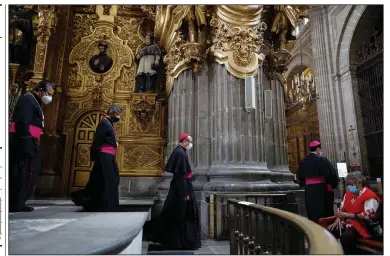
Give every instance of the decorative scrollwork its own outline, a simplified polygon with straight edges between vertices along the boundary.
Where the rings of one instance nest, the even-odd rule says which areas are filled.
[[[146,127],[148,122],[150,122],[155,112],[155,104],[149,102],[146,98],[147,97],[142,97],[138,102],[133,105],[133,112],[135,116],[137,119],[137,121],[141,123],[143,127]]]
[[[56,27],[58,22],[58,18],[56,8],[55,6],[47,6],[43,5],[45,6],[39,6],[38,9],[38,24],[34,33],[37,38],[37,41],[42,43],[46,43],[48,42],[52,32],[53,32]]]
[[[281,50],[274,52],[271,46],[271,50],[270,52],[266,57],[263,63],[263,70],[268,80],[274,80],[278,77],[279,78],[283,73],[287,71],[287,65],[291,58],[292,57],[288,50]]]
[[[141,5],[141,8],[144,13],[146,13],[149,18],[154,21],[156,20],[156,6],[152,5]]]
[[[240,78],[244,78],[257,72],[259,63],[258,59],[263,60],[262,53],[264,49],[263,34],[267,27],[267,26],[264,22],[260,22],[257,26],[251,27],[245,27],[233,26],[214,16],[209,23],[213,28],[212,36],[213,34],[211,53],[216,57],[216,61],[222,64],[225,64],[226,68],[235,76]]]

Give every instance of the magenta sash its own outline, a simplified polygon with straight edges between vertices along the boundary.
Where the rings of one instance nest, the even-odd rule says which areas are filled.
[[[318,184],[325,183],[326,183],[325,177],[312,177],[310,178],[306,178],[306,185]],[[328,192],[330,192],[334,189],[332,189],[332,185],[328,184],[327,183],[327,188]]]
[[[106,153],[114,155],[116,154],[116,148],[114,146],[107,144],[105,144],[100,147],[100,152]]]
[[[36,126],[30,125],[29,126],[29,131],[32,137],[39,139],[42,133],[42,128]],[[12,122],[10,128],[9,132],[11,133],[15,133],[16,131],[16,123],[14,122]]]

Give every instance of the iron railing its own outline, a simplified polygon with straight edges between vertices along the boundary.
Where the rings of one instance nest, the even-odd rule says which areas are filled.
[[[230,229],[229,239],[230,245],[230,255],[252,255],[267,254],[280,255],[293,254],[297,255],[308,254],[323,254],[330,255],[335,254],[339,255],[343,254],[343,250],[335,238],[326,230],[317,224],[305,218],[293,213],[271,207],[256,204],[249,202],[241,201],[234,199],[228,199],[228,218]]]
[[[295,193],[272,193],[226,193],[210,193],[209,196],[209,238],[219,240],[229,240],[229,228],[227,216],[227,200],[230,198],[247,201],[252,203],[274,207],[280,209],[286,210],[294,213],[298,213],[298,205],[295,201]]]

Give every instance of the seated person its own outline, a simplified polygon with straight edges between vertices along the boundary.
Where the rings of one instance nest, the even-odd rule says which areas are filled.
[[[359,170],[348,174],[346,178],[347,190],[346,194],[345,194],[339,211],[335,213],[337,218],[335,222],[327,227],[335,236],[340,239],[345,254],[356,254],[356,250],[357,238],[361,238],[370,239],[374,237],[378,232],[373,232],[374,225],[370,224],[376,218],[376,214],[381,201],[377,195],[372,190],[365,186],[365,178]],[[381,227],[376,224],[375,228],[379,228],[381,234]],[[341,227],[341,233],[339,227]]]

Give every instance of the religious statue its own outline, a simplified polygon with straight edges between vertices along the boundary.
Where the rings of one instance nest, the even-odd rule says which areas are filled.
[[[97,73],[106,73],[112,67],[113,63],[113,59],[109,56],[107,54],[108,43],[104,41],[100,41],[98,44],[99,54],[92,56],[89,61],[89,65],[92,70],[93,71]]]
[[[145,38],[146,42],[146,46],[141,49],[136,56],[136,58],[139,62],[137,71],[136,76],[136,87],[135,92],[153,92],[156,90],[158,70],[160,64],[161,52],[158,46],[154,43],[154,39],[152,34],[148,33]]]
[[[15,5],[10,7],[9,36],[9,55],[10,63],[17,63],[21,65],[26,67],[31,65],[31,56],[29,53],[31,50],[35,46],[33,42],[33,33],[32,12],[31,12],[20,5]]]

